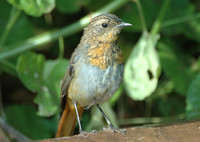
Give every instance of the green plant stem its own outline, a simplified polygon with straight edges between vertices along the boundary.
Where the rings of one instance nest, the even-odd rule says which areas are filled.
[[[185,22],[192,20],[199,19],[200,17],[200,13],[195,14],[182,17],[175,18],[164,22],[163,23],[161,28],[163,28],[173,25]]]
[[[2,94],[1,85],[1,81],[0,83],[0,119],[1,117],[5,119],[6,119],[6,115],[4,109],[4,107],[2,99]]]
[[[114,1],[113,1],[104,7],[97,11],[82,18],[78,21],[68,26],[58,30],[59,29],[57,29],[50,31],[44,33],[29,39],[28,39],[25,41],[12,45],[8,47],[3,47],[5,48],[12,49],[1,53],[0,54],[0,60],[9,58],[17,55],[26,51],[32,50],[37,48],[41,48],[38,46],[41,46],[47,43],[51,42],[55,40],[59,37],[61,36],[66,37],[73,34],[78,32],[82,30],[89,22],[93,17],[98,15],[102,13],[107,13],[112,12],[114,11],[128,2],[130,0],[116,0]]]
[[[145,117],[151,117],[152,101],[151,97],[149,97],[145,99],[146,106],[145,107]]]
[[[139,13],[140,19],[142,26],[143,31],[147,31],[146,24],[143,12],[140,2],[140,0],[132,0],[136,3]]]
[[[133,125],[138,124],[153,123],[153,124],[157,123],[170,122],[180,120],[185,119],[185,114],[178,114],[180,115],[165,117],[152,117],[138,118],[122,119],[118,121],[118,124],[121,125]]]
[[[122,83],[120,87],[117,91],[116,93],[115,91],[115,93],[111,98],[109,101],[109,103],[112,105],[110,106],[114,106],[122,94],[122,93],[124,89],[124,83]]]
[[[6,72],[14,76],[17,76],[16,68],[15,64],[7,60],[1,60],[0,63],[1,69]]]
[[[3,48],[3,46],[7,39],[9,35],[12,28],[16,22],[19,16],[20,16],[21,10],[18,9],[13,7],[11,11],[11,13],[9,19],[9,20],[3,33],[0,40],[0,52]]]
[[[150,33],[153,35],[157,34],[159,31],[161,27],[161,24],[166,12],[171,1],[172,0],[165,0],[163,5],[162,6],[157,19],[155,21],[152,28]]]
[[[63,37],[59,37],[58,39],[59,45],[59,53],[58,58],[61,59],[63,58],[64,54],[64,42]]]

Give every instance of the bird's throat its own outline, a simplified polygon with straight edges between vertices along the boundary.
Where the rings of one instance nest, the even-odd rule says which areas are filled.
[[[90,64],[94,66],[96,66],[104,70],[110,65],[114,62],[118,62],[116,63],[121,64],[123,63],[123,58],[121,50],[120,51],[119,47],[116,42],[114,43],[108,43],[102,42],[104,43],[99,43],[99,44],[95,46],[91,46],[88,50],[88,59]]]

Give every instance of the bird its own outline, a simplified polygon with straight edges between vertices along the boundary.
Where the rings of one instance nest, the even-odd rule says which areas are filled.
[[[90,21],[88,25],[84,30],[80,42],[77,47],[72,54],[64,77],[61,88],[61,105],[62,115],[59,122],[56,134],[56,137],[60,137],[73,135],[74,128],[78,119],[79,129],[79,133],[87,134],[83,130],[81,125],[80,118],[84,110],[96,105],[103,115],[107,123],[109,128],[115,132],[125,132],[125,130],[120,130],[115,128],[111,123],[101,108],[100,105],[109,99],[116,92],[120,85],[122,81],[123,77],[124,66],[123,55],[118,43],[118,38],[121,30],[125,27],[132,26],[132,24],[123,22],[120,18],[113,14],[108,13],[106,14],[102,14],[95,17]]]

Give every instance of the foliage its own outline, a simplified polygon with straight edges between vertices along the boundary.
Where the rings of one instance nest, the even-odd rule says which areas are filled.
[[[199,72],[194,80],[193,80],[188,89],[187,95],[186,99],[187,98],[186,112],[188,118],[198,118],[200,115],[200,103],[199,105],[200,98],[199,96],[200,92],[200,88],[199,90],[200,84],[200,74]]]
[[[160,70],[158,55],[155,49],[155,44],[156,46],[159,36],[160,35],[151,35],[146,32],[143,32],[142,36],[138,42],[135,46],[129,58],[126,63],[124,74],[124,80],[128,95],[133,99],[136,100],[143,100],[148,96],[155,90],[157,85],[159,74],[159,68]]]
[[[123,51],[125,60],[125,68],[124,81],[119,89],[110,101],[110,105],[106,103],[103,107],[108,116],[114,124],[117,127],[127,122],[126,115],[130,118],[138,116],[143,117],[160,117],[161,122],[166,117],[180,119],[191,119],[200,117],[200,85],[200,37],[200,23],[199,0],[179,0],[181,1],[165,0],[156,1],[152,0],[135,0],[131,1],[125,0],[106,1],[78,0],[69,1],[65,0],[30,0],[28,3],[23,0],[9,0],[0,2],[0,72],[2,87],[2,92],[4,104],[7,122],[24,134],[32,139],[50,138],[54,136],[60,112],[59,107],[59,100],[61,84],[71,53],[78,44],[82,33],[76,33],[83,29],[92,17],[100,13],[111,12],[115,14],[126,22],[132,23],[134,27],[128,27],[121,32],[119,42]],[[102,116],[95,107],[91,109],[91,118],[89,112],[84,113],[82,119],[84,128],[89,131],[93,129],[101,128],[104,123]],[[15,94],[19,90],[29,90],[34,97],[34,100],[28,102],[22,100],[31,100],[20,98],[22,103],[17,103]],[[23,87],[18,88],[13,80],[12,89],[15,92],[10,92],[10,85],[7,80],[9,77],[22,83]],[[115,106],[119,114],[115,114],[111,106]],[[23,97],[32,98],[27,92]],[[37,108],[32,104],[33,103],[37,104]],[[117,121],[118,116],[121,120]]]
[[[19,9],[24,10],[24,12],[28,14],[28,15],[35,16],[41,16],[42,14],[51,12],[55,6],[55,0],[41,0],[43,1],[37,0],[32,0],[28,1],[20,0],[8,0],[8,2]]]
[[[6,110],[7,120],[12,126],[20,131],[27,136],[33,139],[40,139],[44,138],[51,137],[53,136],[56,128],[57,128],[56,124],[56,120],[55,117],[54,117],[47,119],[40,117],[38,117],[35,115],[37,110],[36,109],[36,108],[30,105],[11,105],[7,107],[6,106]]]
[[[38,94],[35,100],[39,107],[38,115],[45,116],[49,116],[53,115],[57,112],[59,112],[59,94],[61,87],[61,82],[65,72],[68,63],[69,62],[64,59],[50,60],[45,61],[44,56],[39,54],[31,53],[33,52],[27,52],[29,53],[25,53],[20,56],[19,57],[16,68],[20,79],[27,88],[33,92],[37,92]]]

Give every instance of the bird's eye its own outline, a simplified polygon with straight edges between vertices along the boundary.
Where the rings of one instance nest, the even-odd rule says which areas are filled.
[[[102,27],[105,28],[108,26],[106,23],[102,23]]]

